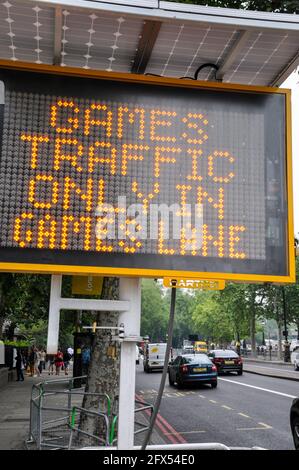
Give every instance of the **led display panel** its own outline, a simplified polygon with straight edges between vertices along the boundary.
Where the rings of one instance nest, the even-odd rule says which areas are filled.
[[[159,277],[181,273],[195,277],[248,280],[287,280],[292,274],[289,244],[291,227],[290,170],[288,165],[287,92],[268,89],[205,85],[190,81],[147,79],[104,75],[98,77],[51,74],[44,72],[0,69],[1,132],[0,189],[0,269],[51,272],[78,272]]]

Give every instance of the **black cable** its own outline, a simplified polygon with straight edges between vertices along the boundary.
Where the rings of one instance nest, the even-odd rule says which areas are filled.
[[[175,311],[176,289],[175,287],[172,287],[171,292],[171,296],[170,313],[168,327],[168,337],[163,370],[158,394],[156,398],[148,430],[141,448],[144,451],[149,442],[155,423],[159,410],[160,406],[165,385],[166,377],[168,369],[168,364],[169,360],[173,334],[174,318]],[[176,286],[176,280],[171,280],[172,286]]]
[[[215,70],[215,74],[214,78],[217,82],[218,81],[217,76],[217,71],[219,70],[219,66],[213,63],[205,63],[198,67],[194,74],[194,79],[197,80],[198,78],[198,76],[201,71],[202,70],[207,67],[213,68]]]

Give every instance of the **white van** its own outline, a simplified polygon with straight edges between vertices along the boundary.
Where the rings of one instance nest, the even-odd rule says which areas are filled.
[[[147,373],[153,370],[162,370],[164,366],[166,351],[167,343],[150,343],[145,345],[145,353],[143,362],[144,370]]]

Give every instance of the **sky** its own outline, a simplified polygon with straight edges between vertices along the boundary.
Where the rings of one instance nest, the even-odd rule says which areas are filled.
[[[299,177],[299,111],[299,67],[296,71],[291,74],[288,78],[281,86],[283,88],[290,88],[292,91],[292,145],[293,167],[293,181],[294,215],[294,224],[295,234],[298,235],[299,231],[299,183],[298,185]]]

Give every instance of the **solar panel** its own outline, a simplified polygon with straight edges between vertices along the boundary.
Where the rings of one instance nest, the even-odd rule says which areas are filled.
[[[130,1],[105,0],[100,2],[79,0],[75,1],[54,1],[9,0],[0,3],[0,59],[36,63],[53,64],[97,70],[146,73],[172,77],[192,77],[199,66],[207,62],[213,63],[219,67],[221,79],[225,82],[260,85],[279,84],[298,65],[299,22],[296,15],[253,12],[162,2],[154,0]],[[206,68],[197,77],[202,80],[209,80],[213,78],[213,70]],[[132,67],[138,55],[143,66],[138,68]],[[151,25],[160,27],[155,29],[155,37],[151,39]]]

